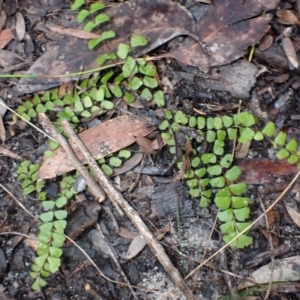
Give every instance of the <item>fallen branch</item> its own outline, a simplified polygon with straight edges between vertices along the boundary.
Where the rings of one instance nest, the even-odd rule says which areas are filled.
[[[111,201],[117,203],[131,220],[139,232],[145,239],[148,245],[152,251],[174,282],[181,290],[188,300],[193,300],[194,298],[192,292],[185,283],[178,270],[174,267],[172,262],[166,254],[163,248],[146,226],[136,211],[129,205],[120,192],[115,189],[111,182],[102,171],[99,167],[97,163],[90,154],[88,150],[74,132],[73,129],[67,121],[63,121],[62,124],[65,130],[78,148],[95,174],[101,186]],[[43,126],[61,145],[65,149],[66,143],[69,148],[69,146],[61,134],[56,129],[45,114],[39,114],[39,121]]]
[[[80,173],[86,182],[91,192],[98,202],[102,202],[107,197],[101,188],[93,178],[92,178],[87,170],[78,158],[66,140],[58,131],[45,114],[41,113],[39,116],[39,122],[44,128],[61,146],[68,155],[69,158],[72,162],[77,171]],[[118,204],[113,202],[120,215],[123,216],[123,211],[119,208]]]

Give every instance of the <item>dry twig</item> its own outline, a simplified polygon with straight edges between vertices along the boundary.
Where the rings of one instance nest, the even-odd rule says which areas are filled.
[[[16,203],[28,214],[34,219],[38,222],[40,222],[40,220],[31,213],[17,198],[6,188],[1,184],[0,183],[0,188],[2,188],[7,194],[11,196]]]
[[[63,121],[62,125],[66,131],[73,140],[78,146],[79,149],[98,179],[99,183],[111,201],[117,203],[131,220],[140,233],[145,239],[149,247],[151,248],[155,255],[178,287],[182,290],[187,299],[194,299],[193,294],[184,281],[179,272],[173,265],[173,264],[169,258],[166,254],[163,248],[155,238],[144,223],[137,212],[133,209],[123,197],[121,193],[117,191],[110,181],[99,167],[97,163],[94,159],[81,141],[78,137],[74,132],[73,129],[67,121]]]
[[[73,150],[70,146],[66,140],[57,130],[45,114],[39,114],[39,121],[40,123],[44,128],[61,146],[68,155],[69,159],[72,160],[73,163],[75,167],[83,177],[85,180],[91,192],[98,201],[101,202],[105,199],[105,195],[103,191],[93,178],[90,175],[79,159],[77,157]]]
[[[144,223],[136,211],[129,205],[120,192],[116,190],[110,181],[102,171],[94,159],[81,141],[76,135],[70,125],[67,121],[63,121],[62,125],[66,131],[73,140],[95,174],[101,186],[111,201],[117,203],[131,220],[139,231],[139,232],[145,239],[147,243],[159,261],[163,266],[174,282],[181,290],[187,299],[190,300],[195,299],[191,291],[186,284],[180,274],[166,254],[163,248],[155,238]],[[45,114],[39,114],[39,121],[48,132],[60,143],[63,148],[67,145],[66,149],[69,146],[65,140],[52,124]],[[71,151],[73,159],[74,153]],[[77,156],[75,161],[78,161]]]
[[[274,270],[275,266],[274,254],[274,250],[273,246],[272,237],[270,230],[270,228],[267,214],[265,208],[264,204],[260,195],[259,194],[259,198],[260,202],[266,222],[266,227],[268,235],[268,240],[270,245],[271,253],[271,266],[269,283],[267,291],[265,295],[264,300],[267,300],[268,298],[272,287]]]

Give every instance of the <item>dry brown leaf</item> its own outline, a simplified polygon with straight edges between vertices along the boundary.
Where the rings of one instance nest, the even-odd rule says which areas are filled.
[[[30,233],[29,235],[33,237],[33,239],[29,238],[25,238],[24,242],[35,251],[38,249],[39,242],[37,237],[34,234]]]
[[[270,183],[274,182],[276,177],[290,176],[294,175],[298,172],[297,165],[293,165],[289,164],[286,160],[279,160],[271,161],[265,158],[261,158],[257,159],[237,159],[236,163],[241,169],[242,173],[240,177],[239,176],[239,181],[243,181],[249,184],[259,184]]]
[[[259,46],[260,51],[264,51],[266,50],[272,45],[273,41],[273,36],[269,35],[271,34],[266,34],[261,40]]]
[[[267,241],[271,240],[270,239],[270,235],[272,239],[272,242],[273,248],[278,247],[280,245],[280,241],[279,240],[277,237],[266,230],[264,229],[262,229],[261,232]],[[270,255],[269,256],[270,258]]]
[[[16,14],[16,35],[18,40],[21,41],[24,39],[26,31],[25,22],[24,18],[22,13],[18,12]]]
[[[0,49],[3,49],[13,38],[14,40],[14,37],[10,30],[11,29],[5,29],[0,32]]]
[[[135,236],[131,243],[129,247],[126,255],[125,258],[126,259],[128,260],[134,257],[140,252],[142,251],[147,244],[145,239],[142,235],[138,234],[140,235]]]
[[[95,127],[89,129],[83,132],[78,135],[95,159],[99,159],[107,155],[122,149],[128,146],[136,141],[136,137],[141,137],[145,136],[154,130],[156,127],[151,124],[134,117],[125,115],[107,121]],[[62,148],[57,148],[53,155],[53,156],[45,160],[39,171],[39,179],[52,178],[75,169],[72,163],[68,158]],[[76,147],[70,142],[71,147],[76,150]],[[79,155],[79,159],[83,161],[82,155]]]
[[[134,232],[130,230],[126,227],[122,226],[119,227],[120,231],[116,233],[119,233],[117,234],[127,239],[133,239],[139,234],[136,232]]]
[[[282,46],[287,57],[289,61],[292,65],[293,67],[297,69],[299,65],[296,52],[293,44],[290,38],[288,37],[283,37],[282,40]]]
[[[150,140],[141,136],[137,136],[136,138],[136,142],[137,142],[141,150],[146,154],[151,155],[155,154],[155,150],[157,150],[153,148],[153,142]]]
[[[293,208],[287,205],[285,205],[286,208],[288,213],[295,224],[300,228],[300,214]]]
[[[259,284],[269,283],[270,278],[271,270],[273,271],[273,282],[296,281],[300,280],[300,273],[297,266],[300,266],[300,256],[296,256],[274,261],[275,262],[274,270],[271,266],[271,263],[263,266],[251,274],[250,278]],[[246,281],[238,285],[238,291],[247,287],[253,286],[253,283],[249,282],[250,281]]]
[[[281,9],[276,12],[276,14],[279,19],[279,23],[285,24],[298,25],[300,24],[300,21],[298,17],[290,10]]]
[[[276,214],[275,210],[272,208],[267,214],[268,223],[270,228],[272,228],[275,222]]]
[[[199,45],[189,38],[186,39],[179,48],[171,50],[168,54],[172,57],[179,60],[184,63],[194,66],[205,68],[212,66],[227,64],[235,60],[244,55],[244,51],[249,45],[256,44],[269,29],[269,23],[273,16],[269,14],[262,15],[261,12],[273,9],[278,5],[279,0],[215,0],[212,5],[207,5],[204,14],[197,23],[197,27],[198,33],[201,38],[210,48],[212,53],[209,57],[204,53]]]
[[[171,231],[170,225],[166,226],[162,228],[161,228],[154,234],[156,239],[160,241],[161,240],[163,239],[165,235]]]
[[[124,162],[121,167],[115,168],[114,167],[114,172],[112,176],[116,176],[124,173],[130,170],[131,170],[141,162],[144,155],[142,154],[144,153],[137,153],[131,157]]]
[[[14,159],[19,159],[21,160],[24,159],[20,156],[7,149],[2,146],[0,146],[0,152],[2,155],[10,157]]]
[[[0,66],[4,68],[9,67],[17,63],[19,63],[19,61],[24,61],[24,59],[19,55],[13,52],[5,50],[0,50]]]
[[[197,33],[195,21],[191,13],[184,7],[177,3],[167,0],[131,0],[112,7],[105,11],[110,17],[113,22],[101,28],[103,31],[112,30],[116,33],[116,38],[109,40],[102,44],[94,51],[89,51],[87,45],[87,41],[73,37],[67,36],[60,40],[59,45],[50,49],[35,62],[27,72],[28,74],[32,74],[55,75],[78,72],[81,66],[85,66],[85,70],[97,68],[96,58],[105,53],[115,52],[120,42],[127,43],[133,33],[142,35],[147,38],[149,44],[145,47],[135,47],[133,51],[133,55],[138,56],[144,54],[179,35],[192,36],[197,39]],[[54,78],[46,81],[45,78],[29,79],[31,78],[24,78],[20,80],[17,89],[18,93],[30,93],[39,90],[43,90],[71,81],[69,77],[63,78]],[[76,55],[74,55],[74,49],[76,49]],[[77,80],[74,76],[72,79]]]
[[[47,26],[51,31],[64,35],[76,37],[81,39],[85,39],[100,38],[101,36],[101,35],[89,32],[84,31],[79,29],[71,28],[67,28],[62,26],[56,25]]]
[[[71,83],[65,84],[60,85],[58,93],[58,97],[61,99],[62,98],[66,95],[73,95],[74,83],[70,82]]]

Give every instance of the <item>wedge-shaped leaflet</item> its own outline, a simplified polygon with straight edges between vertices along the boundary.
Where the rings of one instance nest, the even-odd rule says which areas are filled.
[[[274,135],[275,129],[275,124],[272,122],[268,122],[265,126],[262,131],[263,133],[264,134],[269,137],[272,137],[273,133]]]
[[[245,235],[241,235],[241,236],[231,243],[230,244],[231,247],[241,248],[240,249],[244,248],[248,246],[253,243],[253,238]],[[233,232],[235,233],[232,233],[223,237],[223,241],[226,243],[228,243],[234,238],[238,235],[238,232]]]

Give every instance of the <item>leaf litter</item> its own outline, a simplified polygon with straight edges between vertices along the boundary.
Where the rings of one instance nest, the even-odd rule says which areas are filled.
[[[212,55],[208,56],[204,53],[202,48],[200,46],[199,51],[201,52],[200,55],[204,60],[204,66],[210,66],[216,64],[218,65],[220,60],[221,64],[222,64],[226,61],[230,62],[232,58],[233,57],[238,58],[243,55],[245,47],[252,43],[253,40],[257,41],[259,38],[255,35],[257,37],[251,37],[245,42],[243,50],[241,45],[239,49],[239,54],[237,53],[229,53],[231,52],[230,48],[226,54],[224,59],[223,62],[217,54],[219,53],[217,52],[212,51]],[[68,56],[67,54],[70,49],[76,45],[81,45],[78,49],[82,46],[82,51],[87,51],[86,44],[84,41],[80,40],[78,44],[77,44],[78,40],[79,39],[74,39],[71,37],[66,37],[63,42],[61,42],[60,46],[56,47],[54,47],[54,52],[53,50],[52,55],[58,55],[57,54],[59,50],[59,54],[65,56],[68,60]],[[253,181],[253,176],[251,179],[251,169],[255,169],[255,167],[251,162],[247,165],[244,165],[244,170],[250,171],[250,174],[248,176],[249,183],[251,181],[256,184],[260,184],[263,177],[261,176],[265,176],[270,175],[270,174],[275,165],[276,167],[276,162],[272,164],[268,165],[268,169],[264,170],[263,170],[263,166],[260,171],[261,173],[255,176]],[[261,20],[251,23],[247,21],[251,21],[252,15],[251,16],[245,17],[246,21],[242,20],[237,20],[239,21],[234,20],[234,22],[240,23],[247,22],[242,26],[238,28],[244,28],[244,27],[249,29],[252,25],[257,29],[260,26],[257,24],[261,24],[261,29],[262,29],[260,34],[268,30],[267,21],[269,17],[267,14],[266,17],[261,16],[257,18],[263,18],[258,20]],[[71,62],[66,62],[65,66],[63,63],[57,65],[63,69],[59,69],[53,70],[53,74],[58,74],[62,70],[73,70],[72,68],[74,67],[74,71],[76,71],[79,69],[75,69],[80,65],[77,64],[75,68],[72,63],[76,62],[76,58],[72,57],[73,61]],[[71,29],[67,28],[60,27],[61,33],[72,36],[77,36],[77,34],[79,34],[79,38],[82,33],[83,32],[78,31],[78,32],[74,34],[75,33]],[[217,29],[216,33],[211,34],[213,35],[212,39],[209,38],[211,37],[206,37],[209,42],[215,38],[216,38],[216,43],[219,43],[218,36],[219,38],[218,31]],[[247,1],[223,1],[224,5],[228,5],[228,3],[232,4],[234,2],[241,3],[239,4],[243,4]],[[30,89],[31,88],[36,88],[39,86],[33,86],[36,85],[30,86],[32,83],[31,79],[26,83],[29,84],[26,88]],[[228,26],[228,24],[224,26],[224,31],[222,31],[223,29],[222,24],[220,31],[224,34],[222,35],[227,35],[227,31],[225,30]],[[40,84],[41,89],[45,88],[45,84],[43,87],[43,80],[45,83],[45,79],[44,79],[39,82],[37,79],[36,84]],[[142,51],[138,54],[143,53],[143,51],[147,52],[153,50],[153,45],[148,49],[139,49]],[[53,57],[54,56],[48,56],[48,61],[44,59],[44,62],[52,63]],[[164,40],[164,36],[162,36],[160,41],[163,41],[158,43],[158,46],[161,45],[167,41],[167,39]],[[179,31],[179,35],[185,34],[186,30],[188,29],[180,29]],[[290,174],[296,171],[294,170],[296,169],[291,168],[285,172]],[[221,7],[220,2],[221,1],[214,1],[215,6],[214,10],[217,7],[219,2],[219,8]],[[278,170],[278,174],[277,174],[280,178],[280,172],[284,171],[284,166],[281,166],[281,170]],[[191,36],[195,34],[196,32],[192,30],[191,31],[187,31],[191,34],[186,34]],[[178,48],[176,53],[180,53],[180,51],[183,51],[184,48]],[[60,84],[60,82],[64,82],[65,79],[61,79],[57,81],[57,84]],[[199,55],[195,53],[195,59],[199,61]],[[56,84],[54,79],[53,82],[52,83],[49,79],[50,83],[48,87],[54,84]],[[42,64],[38,65],[39,70],[45,71],[42,69]],[[234,14],[238,15],[241,15],[241,11],[239,11]],[[137,12],[137,20],[140,16],[140,12]],[[271,8],[265,6],[265,10],[269,10]],[[64,51],[64,46],[66,46],[67,44],[67,51],[66,51]],[[146,13],[145,15],[143,15],[147,20],[148,16]],[[194,54],[194,50],[190,52],[192,56]],[[181,53],[181,55],[186,56],[184,55],[188,52]],[[192,59],[190,58],[184,58],[184,62],[188,59]],[[97,139],[95,140],[99,142],[102,139]],[[262,12],[260,11],[261,12],[257,12],[257,16]],[[253,19],[257,19],[256,15],[255,17],[254,15]],[[233,31],[228,31],[231,35]],[[197,43],[192,42],[197,46],[198,47]],[[171,53],[176,50],[171,50],[170,53]],[[59,162],[65,162],[63,159]],[[152,1],[152,4],[156,2],[157,1]],[[121,20],[121,24],[124,24],[123,21]],[[210,46],[212,46],[207,42],[204,37],[204,39]],[[142,8],[141,9],[142,12],[145,13]],[[144,29],[140,28],[139,30],[141,31]],[[188,38],[186,39],[192,41],[190,40],[192,39]],[[216,48],[210,47],[214,50]],[[243,9],[243,11],[246,10],[247,12],[247,9]],[[225,51],[226,47],[222,50]],[[149,145],[146,147],[151,148]],[[260,8],[261,10],[261,6],[257,6]],[[208,21],[212,23],[212,20]],[[233,24],[229,24],[230,27]],[[58,61],[59,60],[54,61],[57,63]],[[207,59],[208,63],[205,63]],[[217,57],[213,57],[215,54],[216,56]],[[133,1],[128,1],[131,2],[135,2]],[[226,9],[223,10],[226,12]],[[68,82],[68,79],[65,81]],[[114,151],[120,150],[116,148],[117,150]],[[271,6],[274,4],[270,4]],[[197,22],[197,26],[198,28],[198,24]],[[168,31],[166,31],[167,35]],[[235,39],[233,43],[234,45]],[[94,58],[90,60],[94,60]],[[256,4],[252,5],[255,6]],[[128,16],[132,17],[131,15]],[[273,3],[275,3],[274,0]],[[176,15],[175,12],[174,15]],[[202,35],[201,38],[203,38]],[[23,90],[20,91],[23,92]],[[110,143],[109,140],[108,143]],[[248,3],[250,2],[249,0]]]
[[[170,56],[186,64],[203,68],[221,65],[229,63],[239,58],[244,55],[244,50],[250,45],[256,44],[269,29],[269,23],[274,15],[268,13],[262,14],[264,11],[268,11],[277,7],[279,0],[267,0],[263,1],[257,0],[253,1],[235,0],[215,0],[212,5],[208,6],[203,15],[196,25],[199,36],[211,49],[211,55],[207,56],[201,49],[198,44],[189,38],[186,39],[178,49],[171,50],[166,56]]]
[[[85,70],[94,69],[98,67],[96,63],[96,58],[104,53],[109,53],[117,50],[117,45],[122,42],[125,44],[133,33],[142,35],[146,37],[148,41],[148,45],[143,48],[137,46],[135,55],[142,55],[154,49],[175,37],[182,35],[188,35],[197,38],[196,33],[196,26],[192,14],[185,8],[177,3],[166,0],[131,0],[112,7],[105,11],[113,21],[112,25],[102,27],[102,31],[115,30],[117,38],[107,41],[95,51],[88,51],[87,42],[83,40],[67,36],[60,41],[58,46],[49,50],[36,61],[26,73],[31,74],[47,75],[48,76],[77,72],[83,65]],[[21,94],[26,93],[31,93],[38,90],[46,89],[71,81],[69,77],[48,79],[42,78],[33,79],[23,78],[19,81],[17,88],[17,92]],[[45,74],[45,65],[49,66]],[[73,52],[76,48],[76,53]]]

